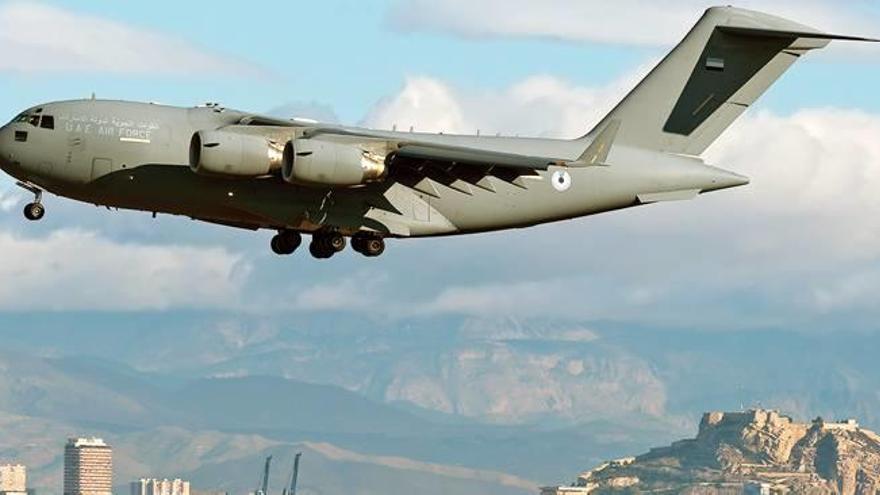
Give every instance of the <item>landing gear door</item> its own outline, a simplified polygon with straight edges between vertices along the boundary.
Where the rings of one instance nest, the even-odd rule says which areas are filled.
[[[106,158],[94,158],[92,162],[92,167],[91,180],[93,181],[97,180],[102,177],[111,173],[113,165],[113,160]]]

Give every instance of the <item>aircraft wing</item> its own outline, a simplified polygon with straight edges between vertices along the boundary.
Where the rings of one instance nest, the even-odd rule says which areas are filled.
[[[559,159],[505,153],[419,141],[418,139],[393,139],[380,132],[354,131],[341,127],[320,127],[309,131],[304,137],[310,138],[341,136],[349,138],[362,138],[368,141],[387,141],[397,147],[396,158],[403,159],[444,162],[460,164],[481,165],[519,169],[538,170],[546,170],[549,166],[561,163]],[[274,127],[302,128],[317,124],[317,122],[305,119],[284,119],[262,115],[254,114],[243,117],[238,125]]]
[[[395,155],[395,160],[404,160],[434,162],[459,165],[469,165],[481,167],[497,167],[518,170],[546,170],[552,165],[564,163],[562,161],[549,158],[496,152],[469,148],[414,142],[404,142],[399,144],[399,148]]]
[[[439,197],[435,182],[465,193],[472,193],[472,186],[495,192],[491,177],[522,188],[528,188],[522,177],[535,176],[553,166],[580,166],[603,165],[619,125],[615,122],[593,142],[579,159],[569,160],[558,157],[520,154],[444,143],[425,135],[370,130],[320,124],[299,120],[286,120],[256,115],[252,115],[242,119],[240,125],[260,126],[270,128],[299,128],[304,130],[298,135],[300,139],[333,141],[357,146],[381,156],[385,156],[390,178],[398,182],[430,195]]]
[[[435,182],[467,194],[472,193],[472,186],[495,192],[491,177],[521,188],[528,188],[522,178],[536,175],[552,166],[576,165],[580,162],[573,162],[555,157],[547,157],[517,154],[433,142],[414,135],[338,127],[309,128],[302,137],[308,139],[323,139],[352,144],[386,155],[391,179],[432,196],[439,197]]]
[[[514,154],[467,147],[442,144],[421,140],[417,136],[404,138],[399,135],[389,135],[385,133],[331,127],[312,129],[303,136],[310,139],[325,137],[343,137],[353,141],[363,140],[370,142],[381,141],[387,143],[393,151],[395,160],[434,162],[448,164],[528,170],[545,170],[554,165],[563,164],[567,161],[556,158]]]

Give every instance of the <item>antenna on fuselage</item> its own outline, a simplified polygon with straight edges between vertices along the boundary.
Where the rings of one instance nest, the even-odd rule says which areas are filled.
[[[97,93],[93,92],[91,94],[91,100],[96,100],[96,94]]]

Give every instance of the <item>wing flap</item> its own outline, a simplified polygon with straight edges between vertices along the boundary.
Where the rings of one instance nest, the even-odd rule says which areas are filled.
[[[417,143],[412,144],[402,143],[395,156],[400,158],[448,163],[455,165],[476,165],[488,167],[501,167],[510,169],[545,170],[560,161],[544,157],[511,154],[467,148]]]

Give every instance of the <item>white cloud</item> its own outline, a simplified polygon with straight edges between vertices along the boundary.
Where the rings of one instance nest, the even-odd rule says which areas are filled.
[[[248,68],[245,64],[224,58],[201,49],[184,40],[165,34],[90,15],[78,13],[38,2],[16,0],[0,4],[0,70],[19,72],[63,71],[150,74],[229,74]]]
[[[518,316],[573,316],[567,310],[569,301],[565,294],[569,284],[566,280],[552,279],[539,282],[525,282],[509,284],[489,284],[478,286],[454,286],[445,288],[434,299],[423,305],[415,308],[415,312],[428,314],[457,313],[480,315],[516,314]]]
[[[0,189],[0,212],[8,212],[12,210],[21,203],[22,196],[16,193],[16,192]]]
[[[607,43],[642,45],[670,45],[682,37],[705,9],[718,3],[711,0],[680,0],[660,2],[647,0],[619,0],[611,3],[600,0],[448,0],[441,2],[433,0],[400,0],[390,9],[389,22],[398,29],[406,31],[424,30],[446,32],[467,37],[496,37],[521,36]],[[877,24],[877,11],[867,8],[868,2],[860,1],[843,3],[829,0],[742,0],[736,6],[767,11],[827,30],[870,34]]]
[[[413,77],[407,79],[405,86],[397,95],[379,102],[366,119],[367,125],[374,127],[389,127],[397,126],[401,129],[415,127],[417,131],[434,132],[460,132],[471,125],[465,118],[461,105],[451,88],[439,81],[426,77]]]
[[[7,232],[0,232],[0,308],[12,310],[156,310],[175,308],[210,307],[223,308],[235,306],[241,298],[240,287],[250,271],[250,265],[239,256],[218,248],[137,245],[113,242],[91,233],[77,230],[62,230],[43,238],[26,238]]]
[[[401,313],[499,315],[662,320],[725,321],[747,325],[850,312],[877,314],[876,294],[880,292],[880,183],[880,116],[851,109],[808,109],[786,116],[754,110],[736,123],[706,155],[707,161],[749,175],[754,181],[746,188],[707,195],[691,202],[651,206],[552,226],[474,238],[463,247],[450,241],[432,254],[435,266],[455,266],[458,274],[483,273],[483,279],[449,277],[430,295],[409,303]],[[571,136],[582,134],[619,99],[638,76],[633,76],[604,88],[581,87],[550,77],[535,77],[497,92],[468,93],[431,78],[412,77],[398,95],[385,100],[370,113],[369,124],[387,127],[391,122],[414,123],[420,129],[465,132],[496,127],[509,134]],[[472,259],[474,250],[493,254]],[[753,309],[746,315],[737,310],[745,305]],[[387,300],[401,299],[395,294],[386,294]]]
[[[362,271],[357,273],[349,274],[346,278],[326,283],[320,283],[305,287],[297,288],[293,301],[292,309],[302,311],[369,311],[384,304],[379,295],[379,291],[387,281],[387,277],[381,274]]]
[[[371,127],[407,129],[411,127],[423,132],[474,133],[478,130],[487,134],[502,133],[507,135],[520,134],[527,136],[558,137],[575,137],[584,134],[603,116],[647,73],[650,66],[646,65],[610,85],[602,87],[583,87],[553,76],[540,75],[528,78],[500,92],[486,91],[475,93],[460,91],[437,79],[426,77],[408,77],[400,92],[379,102],[369,113],[363,124]]]

